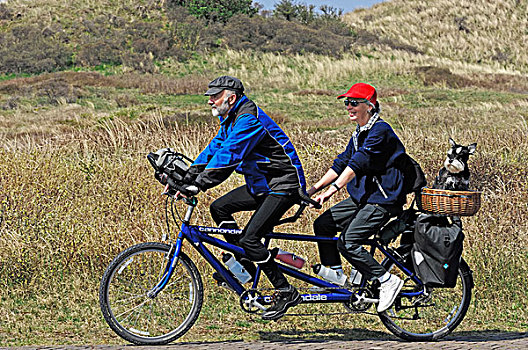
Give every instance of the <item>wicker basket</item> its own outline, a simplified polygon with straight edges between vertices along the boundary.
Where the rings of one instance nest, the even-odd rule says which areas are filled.
[[[481,192],[475,191],[457,191],[443,190],[427,188],[423,188],[421,194],[418,199],[418,205],[421,210],[431,213],[445,215],[468,216],[472,216],[479,210],[481,202]]]

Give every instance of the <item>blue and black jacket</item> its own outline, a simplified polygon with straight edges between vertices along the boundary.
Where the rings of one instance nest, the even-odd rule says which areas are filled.
[[[400,156],[406,152],[402,143],[389,124],[379,118],[369,129],[357,133],[357,146],[354,145],[354,137],[352,137],[345,151],[337,156],[333,164],[332,168],[337,174],[341,174],[348,165],[357,175],[347,184],[347,189],[352,199],[357,203],[364,203],[384,205],[401,205],[405,203],[406,196],[403,186],[403,173],[398,167],[398,161]]]
[[[242,96],[231,110],[225,119],[220,117],[220,129],[217,134],[191,165],[190,172],[199,174],[193,182],[203,190],[211,188],[221,183],[228,178],[233,171],[243,174],[250,193],[255,195],[275,193],[284,194],[295,192],[300,188],[304,191],[306,186],[304,174],[300,160],[289,138],[275,122],[250,100],[246,96]]]

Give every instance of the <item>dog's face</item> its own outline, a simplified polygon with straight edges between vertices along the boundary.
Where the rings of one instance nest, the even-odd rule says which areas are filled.
[[[450,173],[455,174],[463,171],[466,169],[468,160],[470,155],[474,154],[476,149],[476,143],[466,146],[459,145],[451,138],[449,138],[449,142],[452,148],[447,152],[447,157],[444,163],[444,166]]]

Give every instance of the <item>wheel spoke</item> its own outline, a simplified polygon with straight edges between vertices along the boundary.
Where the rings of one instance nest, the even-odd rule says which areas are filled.
[[[169,281],[159,293],[153,298],[148,298],[147,293],[162,280],[166,277],[167,256],[170,246],[159,243],[145,243],[130,248],[118,256],[110,265],[104,275],[101,283],[100,298],[101,308],[106,321],[115,332],[125,339],[137,344],[165,344],[176,339],[182,335],[190,328],[197,318],[203,302],[203,288],[200,276],[194,264],[185,254],[181,253],[177,264]]]
[[[128,313],[132,313],[136,310],[141,307],[146,303],[148,302],[148,298],[147,300],[130,309],[128,309],[117,315],[115,315],[116,319],[123,315]],[[123,321],[127,319],[129,317],[127,316]]]
[[[388,310],[379,315],[382,321],[389,330],[395,334],[407,340],[425,340],[438,339],[448,334],[462,321],[469,306],[472,284],[469,268],[465,262],[461,262],[456,286],[453,288],[436,288],[428,290],[429,295],[414,297],[403,297]],[[419,290],[411,280],[406,280],[405,290]]]

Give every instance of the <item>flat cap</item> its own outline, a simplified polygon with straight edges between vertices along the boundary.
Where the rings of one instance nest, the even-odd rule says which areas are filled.
[[[235,77],[227,76],[220,76],[209,83],[207,92],[203,95],[209,96],[217,94],[222,91],[226,89],[234,91],[241,94],[244,92],[244,87],[241,81]]]

